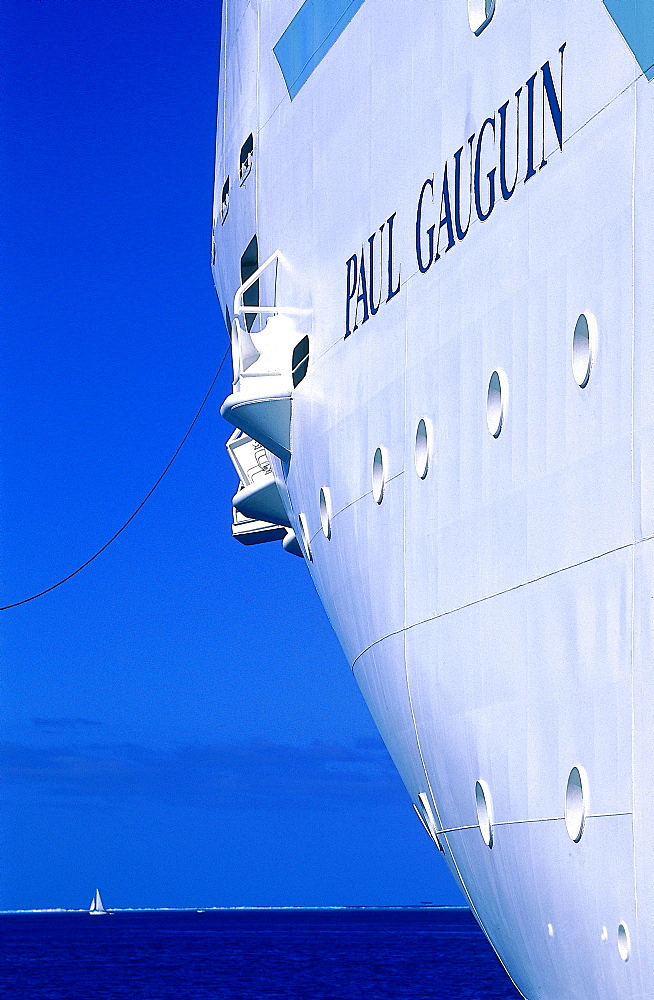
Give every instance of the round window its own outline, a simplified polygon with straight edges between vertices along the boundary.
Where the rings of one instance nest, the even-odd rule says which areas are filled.
[[[307,520],[304,513],[299,513],[299,522],[302,544],[306,558],[311,562],[313,559],[310,543],[310,538]]]
[[[574,843],[578,843],[583,836],[588,808],[589,793],[588,788],[588,779],[584,768],[580,766],[574,766],[570,772],[567,784],[565,802],[565,821],[567,832]]]
[[[508,401],[508,380],[504,371],[497,369],[492,373],[489,383],[487,395],[487,406],[486,413],[488,430],[494,438],[498,438],[502,430]]]
[[[327,539],[331,539],[331,501],[330,492],[328,487],[321,487],[319,495],[319,507],[321,527],[324,535]]]
[[[423,418],[419,421],[416,432],[414,457],[414,461],[416,472],[421,479],[425,479],[428,473],[431,454],[432,426],[430,420]]]
[[[495,7],[495,0],[468,0],[468,16],[470,27],[475,34],[479,35],[489,23],[494,13]]]
[[[372,491],[374,500],[380,505],[383,499],[386,482],[386,452],[384,448],[378,447],[375,452],[373,460],[372,473]]]
[[[629,931],[627,926],[624,922],[620,922],[618,929],[618,936],[617,941],[619,954],[623,961],[628,961],[630,956],[631,946]]]
[[[484,842],[489,848],[493,848],[493,811],[492,800],[489,787],[486,782],[482,780],[477,780],[475,787],[475,793],[476,805],[479,828]]]
[[[589,381],[597,347],[597,323],[594,316],[590,313],[582,313],[577,320],[573,334],[572,361],[573,375],[580,388],[585,388]]]

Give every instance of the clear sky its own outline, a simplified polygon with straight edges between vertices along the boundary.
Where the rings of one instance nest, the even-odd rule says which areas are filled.
[[[0,615],[2,778],[0,825],[0,909],[86,905],[98,884],[108,906],[395,904],[462,901],[437,852],[421,828],[366,709],[301,560],[284,553],[279,542],[245,549],[230,538],[230,500],[237,484],[223,446],[230,431],[217,412],[231,382],[228,364],[182,453],[149,503],[116,542],[83,573],[46,597]],[[99,548],[139,503],[170,458],[210,384],[228,343],[210,273],[210,237],[221,0],[5,0],[0,7],[0,331],[1,604],[20,599],[55,582]]]

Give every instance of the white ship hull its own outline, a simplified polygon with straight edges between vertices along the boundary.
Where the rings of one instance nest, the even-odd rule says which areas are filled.
[[[285,547],[301,552],[384,740],[415,804],[515,984],[529,1000],[650,1000],[654,993],[654,649],[654,353],[651,344],[654,309],[654,89],[637,57],[602,0],[498,0],[485,28],[468,0],[356,0],[319,51],[314,37],[302,64],[302,15],[324,30],[325,0],[263,0],[225,0],[217,156],[214,269],[219,297],[234,326],[235,390],[223,409],[226,417],[265,446],[286,515],[268,519],[288,529]],[[292,379],[292,348],[309,336],[309,370]],[[582,314],[591,333],[573,347],[573,333]],[[492,373],[499,372],[500,401],[488,398]],[[259,286],[242,288],[254,272]],[[255,267],[278,255],[259,275]]]

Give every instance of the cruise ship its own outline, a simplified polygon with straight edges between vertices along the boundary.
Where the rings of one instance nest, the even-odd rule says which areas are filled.
[[[529,1000],[650,1000],[654,995],[654,376],[654,4],[647,0],[224,0],[212,252],[216,288],[231,336],[234,384],[220,411],[232,429],[227,446],[236,469],[232,535],[243,544],[274,543],[304,561],[417,813],[518,990]]]

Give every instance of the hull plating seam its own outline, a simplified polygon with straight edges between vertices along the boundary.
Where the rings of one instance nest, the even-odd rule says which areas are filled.
[[[352,662],[352,668],[365,653],[392,636],[403,634],[421,625],[441,619],[492,600],[525,588],[583,566],[591,564],[616,553],[633,549],[650,541],[654,540],[654,534],[627,544],[610,549],[602,553],[558,569],[497,592],[420,620],[388,633],[371,643],[358,653]]]

